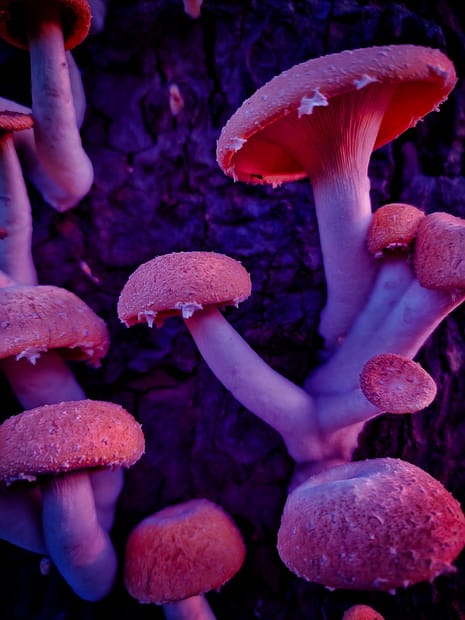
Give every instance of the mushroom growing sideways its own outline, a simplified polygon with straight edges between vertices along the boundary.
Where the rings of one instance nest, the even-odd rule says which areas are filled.
[[[217,144],[217,160],[223,171],[237,180],[253,183],[270,183],[275,185],[308,177],[312,184],[327,286],[327,300],[320,323],[320,332],[329,351],[333,350],[345,336],[369,296],[376,272],[376,265],[366,248],[365,241],[371,218],[368,169],[371,152],[394,139],[439,105],[448,95],[456,83],[456,73],[450,60],[439,50],[413,45],[392,45],[351,50],[316,58],[299,64],[275,77],[246,100],[224,126]]]
[[[89,471],[93,469],[130,467],[143,455],[145,443],[141,427],[132,416],[119,405],[100,401],[82,400],[46,405],[25,411],[8,419],[0,425],[0,481],[13,486],[18,480],[38,481],[42,500],[42,524],[45,547],[65,580],[80,597],[93,601],[98,600],[108,593],[114,582],[117,565],[116,554],[107,532],[98,519]]]
[[[274,370],[252,349],[226,319],[218,308],[228,304],[236,304],[248,297],[251,291],[250,276],[239,262],[227,256],[212,252],[180,252],[159,256],[139,266],[129,278],[120,294],[117,309],[120,320],[128,326],[140,323],[161,326],[169,316],[182,316],[204,360],[218,379],[240,403],[276,430],[282,437],[290,455],[309,475],[312,469],[347,460],[351,456],[355,440],[348,428],[356,425],[357,435],[364,422],[382,412],[367,399],[361,389],[358,375],[356,384],[343,393],[312,395]],[[422,399],[420,408],[417,402],[410,403],[406,411],[417,411],[430,403]],[[400,376],[399,383],[406,380]]]
[[[231,517],[219,506],[207,499],[193,499],[163,509],[143,519],[132,531],[127,542],[124,565],[124,580],[129,593],[141,603],[151,603],[163,606],[166,618],[170,620],[214,620],[214,615],[204,595],[211,590],[218,590],[238,572],[245,558],[245,546],[240,532]]]
[[[0,0],[0,36],[17,47],[30,50],[32,111],[35,120],[34,133],[37,152],[46,174],[71,196],[70,204],[76,204],[88,191],[93,181],[93,166],[82,146],[72,93],[66,52],[81,43],[87,35],[92,20],[88,0],[44,0],[40,2],[33,0]]]
[[[304,579],[333,588],[390,591],[456,571],[452,564],[465,545],[465,517],[457,500],[446,490],[442,484],[417,466],[398,459],[380,458],[345,464],[311,477],[287,496],[278,536],[278,553],[289,569]]]

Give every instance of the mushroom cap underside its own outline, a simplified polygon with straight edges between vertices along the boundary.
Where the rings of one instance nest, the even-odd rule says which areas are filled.
[[[143,322],[161,324],[166,317],[177,315],[187,316],[197,310],[209,305],[236,305],[245,300],[251,294],[251,282],[249,274],[239,261],[219,253],[204,251],[176,252],[159,256],[139,266],[129,278],[122,290],[118,301],[117,310],[120,320],[128,326]]]
[[[85,0],[45,0],[61,6],[62,14],[62,24],[65,49],[70,50],[80,44],[86,37],[89,31],[92,17],[89,2]],[[0,0],[0,37],[13,45],[22,49],[29,49],[26,25],[27,19],[28,3],[33,2],[37,4],[38,0]]]
[[[34,478],[40,475],[61,473],[78,469],[98,467],[132,466],[144,453],[145,441],[140,425],[129,412],[119,405],[109,402],[89,400],[63,402],[34,408],[8,418],[0,426],[0,480],[9,481]]]
[[[452,564],[465,545],[465,517],[459,504],[440,482],[416,466],[399,459],[378,458],[341,465],[311,477],[289,495],[284,509],[278,536],[278,553],[289,569],[304,579],[333,588],[388,591],[434,578],[441,574],[455,571]]]
[[[312,59],[294,66],[276,76],[247,99],[231,117],[222,130],[217,145],[217,161],[224,172],[237,180],[253,183],[277,183],[305,178],[308,174],[273,134],[280,124],[286,122],[285,133],[294,132],[296,142],[305,134],[304,127],[310,115],[317,122],[319,111],[326,106],[331,110],[331,99],[355,91],[368,93],[373,85],[391,84],[392,88],[390,102],[381,121],[374,148],[378,148],[392,140],[416,123],[445,100],[456,83],[457,77],[453,64],[440,50],[409,44],[371,47],[345,51]],[[308,111],[300,113],[307,105]]]
[[[109,334],[106,324],[84,301],[68,290],[50,285],[25,286],[20,285],[0,288],[0,359],[13,356],[20,358],[24,357],[33,361],[40,353],[50,349],[60,349],[66,358],[78,360],[88,360],[96,366],[109,349]]]
[[[164,509],[147,517],[137,525],[131,533],[127,542],[124,567],[124,580],[129,593],[141,603],[165,604],[198,595],[220,587],[235,575],[242,565],[245,557],[245,546],[240,532],[232,519],[221,507],[206,499],[193,499]]]

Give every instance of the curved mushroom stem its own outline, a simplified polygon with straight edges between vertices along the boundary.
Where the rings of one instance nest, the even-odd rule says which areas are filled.
[[[163,605],[164,614],[167,620],[216,620],[216,617],[213,613],[209,604],[204,595],[200,594],[180,601],[178,601]]]
[[[316,369],[307,380],[305,387],[311,394],[344,393],[353,389],[358,385],[360,370],[370,357],[383,352],[391,352],[413,359],[423,344],[445,317],[465,300],[464,292],[446,292],[427,289],[421,286],[418,280],[414,278],[387,316],[378,327],[373,328],[372,309],[380,300],[378,287],[373,291],[373,295],[341,347],[327,362]]]
[[[110,468],[105,467],[103,468],[89,470],[89,474],[93,490],[95,505],[99,522],[104,530],[108,532],[111,530],[114,521],[116,504],[123,487],[124,481],[124,472],[122,467]]]
[[[95,507],[93,491],[88,471],[78,471],[48,477],[41,482],[42,496],[42,519],[45,542],[51,558],[60,572],[71,587],[81,598],[91,601],[101,600],[111,589],[116,576],[117,562],[116,554],[107,532],[100,525]]]
[[[49,171],[43,164],[38,155],[33,128],[14,133],[14,143],[24,174],[38,190],[46,202],[58,211],[62,212],[74,207],[84,196],[82,189],[77,192],[67,183],[63,185],[61,177],[57,176],[54,171],[51,177]],[[66,52],[66,57],[69,73],[71,90],[78,129],[83,124],[86,107],[86,101],[80,72],[70,52]],[[2,109],[24,113],[31,113],[31,109],[13,101],[0,97],[0,105]]]
[[[91,8],[92,19],[89,34],[93,35],[97,34],[103,30],[104,28],[110,0],[89,0],[90,10]]]
[[[16,151],[12,132],[0,131],[0,156],[2,164],[0,168],[0,227],[5,230],[6,236],[0,242],[0,269],[19,283],[25,284],[37,279],[31,251],[32,227],[31,207],[22,171]]]
[[[63,188],[75,203],[87,194],[93,182],[93,169],[92,164],[82,146],[71,88],[71,84],[61,24],[61,10],[58,4],[48,2],[39,6],[31,5],[31,12],[35,8],[28,21],[28,32],[31,66],[32,111],[35,120],[34,133],[37,152],[46,173],[59,188]]]
[[[37,553],[47,554],[41,524],[41,499],[36,486],[27,489],[10,486],[10,487],[0,489],[0,538],[26,550]]]

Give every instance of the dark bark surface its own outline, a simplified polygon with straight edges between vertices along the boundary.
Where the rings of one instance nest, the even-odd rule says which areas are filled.
[[[323,54],[375,44],[410,43],[439,47],[451,57],[461,79],[465,70],[465,17],[454,0],[403,3],[349,0],[240,2],[205,0],[199,20],[186,16],[181,0],[111,0],[104,31],[89,38],[73,53],[82,71],[88,107],[81,136],[95,167],[95,183],[89,195],[72,211],[57,214],[29,187],[34,217],[34,255],[41,282],[65,287],[80,296],[109,324],[112,345],[99,370],[76,364],[72,366],[88,397],[121,403],[143,424],[147,453],[127,474],[112,536],[121,560],[129,531],[145,516],[172,503],[202,496],[219,503],[235,519],[247,543],[246,565],[230,583],[207,597],[219,619],[339,620],[347,607],[357,602],[370,603],[389,620],[401,618],[454,620],[465,617],[465,555],[456,560],[457,572],[392,594],[331,590],[301,580],[286,569],[275,550],[276,535],[293,465],[278,434],[243,408],[229,395],[202,361],[181,319],[170,319],[161,330],[122,326],[115,312],[119,293],[133,269],[156,255],[181,250],[215,250],[240,260],[252,275],[253,295],[237,309],[226,310],[227,318],[270,366],[300,384],[316,363],[320,344],[317,329],[325,288],[311,188],[309,182],[288,183],[276,189],[235,183],[224,175],[215,162],[215,144],[222,126],[246,97],[279,72],[303,60]],[[414,416],[384,415],[366,426],[355,457],[395,456],[417,464],[442,482],[459,501],[465,502],[465,434],[464,417],[465,311],[462,306],[441,324],[417,357],[438,383],[438,396],[429,408]],[[428,211],[446,211],[465,218],[465,86],[462,78],[442,109],[373,155],[370,170],[373,206],[396,201],[409,202]],[[121,574],[110,596],[95,605],[76,598],[52,567],[48,575],[40,574],[41,557],[1,543],[0,618],[11,619],[163,618],[161,608],[139,604],[126,593]],[[28,56],[6,44],[1,44],[1,94],[26,104],[29,100]],[[3,417],[21,411],[4,380],[2,384]],[[175,84],[184,99],[184,108],[175,116],[169,108],[169,90]]]

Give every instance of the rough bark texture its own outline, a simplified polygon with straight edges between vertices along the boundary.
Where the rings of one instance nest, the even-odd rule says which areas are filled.
[[[104,31],[87,39],[74,53],[82,72],[89,105],[81,136],[95,167],[95,183],[89,195],[71,212],[56,214],[30,186],[34,215],[34,254],[41,283],[63,286],[80,296],[108,323],[112,340],[110,352],[98,370],[77,364],[73,367],[88,396],[121,403],[142,422],[147,444],[146,455],[128,472],[112,536],[121,559],[130,528],[151,512],[181,500],[204,496],[222,505],[240,526],[248,547],[244,568],[227,586],[207,596],[219,619],[336,620],[354,603],[368,603],[389,619],[404,618],[453,620],[465,617],[465,555],[457,559],[457,573],[392,594],[328,590],[301,580],[287,570],[276,553],[276,535],[293,465],[278,435],[239,405],[222,387],[202,361],[182,321],[171,318],[162,329],[126,328],[116,318],[116,300],[128,276],[139,264],[161,253],[184,250],[215,250],[239,259],[252,274],[253,294],[240,308],[227,311],[228,319],[270,366],[300,384],[315,364],[320,344],[316,329],[325,291],[311,188],[308,182],[290,183],[276,189],[235,184],[221,172],[215,161],[215,143],[222,126],[243,100],[274,75],[302,60],[327,53],[374,44],[415,43],[442,48],[454,62],[461,78],[465,69],[464,12],[454,0],[388,2],[345,0],[205,1],[198,21],[185,15],[181,0],[111,0]],[[396,456],[417,464],[439,479],[460,501],[465,502],[465,433],[463,424],[465,387],[465,309],[461,307],[434,333],[417,358],[438,382],[438,396],[429,408],[416,416],[383,416],[366,427],[355,457]],[[461,79],[447,102],[423,122],[373,155],[370,170],[373,206],[403,200],[429,211],[443,210],[465,218],[465,86]],[[7,619],[163,618],[162,609],[139,604],[126,593],[120,574],[113,592],[101,603],[83,603],[70,591],[53,567],[46,576],[40,572],[41,557],[1,543],[0,617]],[[1,94],[27,104],[29,99],[28,55],[1,42]],[[2,379],[2,410],[5,417],[21,410]],[[175,116],[169,108],[169,92],[172,85],[178,86],[185,107]]]

